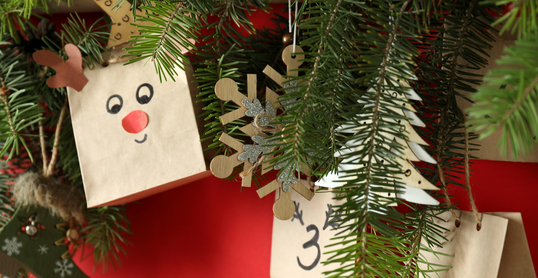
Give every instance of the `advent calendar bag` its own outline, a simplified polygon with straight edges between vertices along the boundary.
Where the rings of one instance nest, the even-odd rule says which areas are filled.
[[[451,268],[446,271],[438,272],[437,275],[441,278],[447,278],[451,277],[456,278],[462,277],[485,278],[497,277],[498,271],[500,265],[508,223],[507,219],[482,213],[482,224],[480,230],[477,229],[477,222],[472,212],[460,211],[455,210],[455,214],[459,216],[460,220],[459,228],[457,225],[455,217],[452,213],[446,212],[439,215],[440,219],[435,219],[436,224],[446,229],[443,234],[444,240],[439,240],[442,244],[442,248],[432,248],[438,253],[422,252],[426,261],[432,265],[428,266],[424,264],[420,265],[420,269],[445,269],[437,265],[447,266]],[[436,274],[430,272],[429,276],[435,276]]]
[[[69,101],[73,127],[86,195],[88,207],[120,204],[128,202],[178,186],[209,175],[202,151],[191,94],[195,95],[196,89],[190,81],[190,75],[179,69],[175,69],[179,74],[175,81],[161,82],[151,63],[138,62],[127,66],[120,63],[113,64],[91,70],[84,70],[84,74],[89,81],[80,93],[68,87]]]
[[[449,212],[444,213],[439,216],[444,220],[437,219],[437,223],[447,229],[443,235],[446,240],[441,241],[443,248],[433,248],[438,252],[437,256],[427,252],[421,252],[429,263],[450,266],[449,270],[428,274],[432,277],[449,278],[471,277],[476,278],[490,278],[494,277],[503,278],[522,277],[529,278],[536,277],[520,213],[486,213],[480,214],[482,218],[482,225],[479,231],[477,227],[477,222],[472,212],[460,211],[454,211],[461,218],[461,224],[456,228],[456,218]],[[422,265],[421,269],[426,269],[427,265]],[[447,256],[441,255],[439,253],[447,254]]]
[[[325,247],[332,243],[330,239],[336,235],[336,224],[331,222],[337,220],[338,216],[331,216],[334,206],[340,203],[332,199],[335,195],[332,193],[316,193],[310,202],[306,200],[293,190],[292,191],[291,198],[295,204],[296,210],[294,215],[291,220],[284,221],[274,218],[273,228],[270,278],[320,278],[325,277],[322,273],[335,267],[335,265],[323,265],[322,262],[327,260],[331,256],[323,253],[330,251]]]

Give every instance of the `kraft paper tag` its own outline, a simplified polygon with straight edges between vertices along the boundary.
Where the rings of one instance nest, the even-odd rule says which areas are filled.
[[[450,255],[448,256],[438,254],[437,256],[429,252],[420,252],[435,270],[440,268],[436,264],[453,267],[450,269],[436,274],[441,278],[459,278],[463,277],[484,278],[488,278],[497,277],[501,261],[508,224],[508,219],[486,214],[481,214],[482,218],[482,227],[480,231],[477,231],[477,223],[472,212],[456,211],[456,215],[460,215],[461,223],[459,229],[455,225],[455,217],[449,212],[445,212],[439,216],[446,221],[436,219],[435,223],[449,230],[442,235],[448,240],[441,241],[443,248],[433,248],[437,252]],[[422,269],[427,269],[426,265],[422,264],[418,267]],[[438,277],[433,272],[428,275]]]
[[[333,243],[330,239],[336,235],[335,226],[332,222],[339,216],[329,217],[332,207],[337,204],[335,200],[332,200],[334,193],[316,193],[311,201],[307,201],[292,189],[291,199],[295,202],[296,207],[296,211],[291,220],[284,221],[274,218],[272,247],[271,256],[271,278],[308,278],[325,277],[322,273],[331,269],[334,265],[325,266],[321,263],[328,259],[329,255],[323,254],[329,250],[326,246]]]

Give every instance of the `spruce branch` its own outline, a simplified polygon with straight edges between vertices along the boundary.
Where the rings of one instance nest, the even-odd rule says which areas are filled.
[[[475,72],[486,65],[485,50],[493,39],[491,34],[493,30],[489,23],[493,22],[493,18],[483,7],[479,5],[477,0],[473,0],[470,4],[464,1],[450,2],[443,2],[440,6],[440,10],[450,10],[451,12],[444,16],[435,18],[436,22],[432,29],[439,32],[436,38],[431,41],[428,47],[429,52],[423,61],[418,61],[421,80],[417,85],[426,92],[425,99],[426,106],[436,116],[430,117],[421,116],[427,126],[424,133],[428,137],[434,139],[434,147],[432,151],[436,154],[437,168],[431,174],[434,181],[440,180],[443,187],[454,184],[465,186],[451,177],[453,173],[464,172],[464,155],[461,151],[465,139],[461,129],[464,125],[463,115],[457,104],[456,97],[462,97],[466,99],[462,92],[472,93],[476,91],[472,86],[479,83],[481,76]],[[471,133],[468,140],[476,138],[476,135]]]
[[[169,1],[155,2],[152,5],[140,7],[147,12],[145,16],[137,15],[135,25],[143,34],[131,36],[133,40],[127,41],[135,44],[131,47],[126,48],[128,54],[124,57],[132,57],[127,64],[149,59],[153,62],[156,70],[161,80],[167,80],[167,76],[174,80],[174,76],[178,74],[174,68],[177,67],[184,69],[183,63],[189,62],[184,53],[190,49],[195,49],[194,42],[199,31],[199,26],[198,21],[202,19],[202,15],[194,10],[190,10],[185,7],[183,2],[174,3]]]
[[[293,156],[296,160],[300,160],[300,156],[299,148],[300,140],[299,136],[301,132],[300,121],[304,116],[308,106],[308,98],[311,96],[312,86],[314,86],[317,75],[319,68],[322,54],[324,54],[324,46],[325,42],[330,34],[331,29],[333,25],[337,14],[342,3],[342,0],[338,0],[333,9],[331,13],[330,18],[326,23],[326,27],[323,34],[319,39],[319,46],[317,51],[317,55],[311,71],[309,77],[306,89],[302,93],[303,95],[300,101],[301,105],[298,112],[293,112],[297,114],[296,118],[300,120],[294,124],[295,126],[294,137],[292,141],[293,143]],[[304,161],[295,161],[295,163],[304,162]]]
[[[42,116],[42,109],[38,104],[38,97],[33,92],[35,81],[34,76],[30,75],[26,72],[26,63],[22,61],[22,56],[17,54],[17,50],[13,49],[10,42],[0,46],[0,82],[1,86],[0,97],[0,134],[0,139],[5,140],[0,153],[1,157],[9,151],[8,160],[12,158],[15,154],[19,155],[21,146],[33,161],[33,157],[27,143],[27,138],[34,135],[27,133],[27,129],[41,120]]]
[[[130,243],[125,239],[125,235],[132,234],[129,222],[126,215],[125,206],[104,206],[106,207],[92,208],[88,210],[88,225],[81,230],[83,241],[93,247],[93,254],[95,263],[94,268],[100,265],[103,265],[103,272],[106,272],[110,263],[115,270],[116,264],[121,264],[120,253],[127,254],[122,246]]]
[[[527,34],[534,32],[538,29],[538,1],[534,0],[486,0],[481,3],[484,4],[500,6],[505,6],[509,9],[505,14],[499,17],[496,21],[492,23],[492,27],[502,23],[506,23],[501,29],[499,34],[502,34],[509,29],[513,35],[517,30],[518,38],[522,38]]]
[[[15,124],[14,124],[12,115],[10,110],[7,96],[11,93],[9,89],[5,84],[3,80],[2,81],[2,87],[0,93],[0,99],[1,97],[3,103],[7,118],[7,121],[13,137],[17,137],[17,133],[15,130]]]
[[[538,97],[538,70],[536,66],[538,62],[538,55],[535,50],[538,43],[538,34],[532,33],[519,40],[512,46],[505,49],[505,55],[496,61],[500,67],[490,70],[484,79],[484,84],[478,88],[478,92],[472,97],[476,102],[468,111],[471,119],[468,125],[473,125],[470,129],[476,131],[481,131],[480,139],[490,135],[499,128],[502,134],[499,143],[501,151],[505,156],[511,151],[512,155],[516,157],[530,153],[536,147],[535,136],[538,132],[538,116],[536,112],[536,104]]]
[[[104,46],[108,40],[109,36],[109,32],[105,28],[107,27],[101,24],[102,18],[100,18],[88,27],[84,19],[81,19],[77,13],[72,13],[68,19],[67,24],[62,24],[63,29],[60,34],[60,37],[62,44],[74,44],[79,48],[83,56],[83,59],[85,66],[91,69],[100,64],[103,59],[103,53],[108,52]],[[63,47],[54,44],[54,42],[47,40],[46,42],[50,50],[60,49],[61,56],[65,57]]]
[[[40,10],[48,12],[48,4],[51,0],[10,0],[8,1],[0,1],[0,34],[9,33],[11,37],[18,41],[16,34],[19,29],[24,31],[26,28],[25,22],[26,24],[32,15],[36,16],[35,15],[34,10]],[[70,3],[72,0],[67,1]]]
[[[3,226],[7,224],[11,218],[11,216],[15,211],[9,190],[10,185],[14,182],[14,178],[8,172],[9,166],[6,162],[2,161],[0,164],[0,233],[3,227]]]

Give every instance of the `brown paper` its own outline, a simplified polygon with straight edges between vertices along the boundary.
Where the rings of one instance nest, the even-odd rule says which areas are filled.
[[[72,121],[86,195],[88,207],[126,203],[197,179],[209,175],[204,158],[190,92],[186,74],[178,68],[179,75],[174,82],[160,82],[152,63],[139,62],[125,66],[119,63],[84,71],[89,81],[81,92],[68,89]],[[128,133],[122,125],[123,120],[140,120],[141,116],[148,126],[138,125]]]
[[[330,223],[331,219],[326,218],[329,211],[329,206],[336,205],[336,201],[332,200],[334,194],[330,193],[316,193],[311,201],[307,201],[292,189],[291,199],[296,203],[296,211],[292,219],[285,221],[274,218],[272,247],[271,256],[271,267],[270,278],[307,278],[326,277],[321,273],[332,269],[334,265],[323,265],[322,262],[327,260],[330,256],[322,253],[329,251],[326,246],[332,243],[330,239],[335,236],[336,231],[332,229]]]
[[[526,156],[520,156],[516,159],[510,155],[506,157],[502,155],[497,145],[501,136],[501,131],[498,130],[483,140],[471,140],[470,143],[476,143],[480,144],[479,150],[471,151],[471,155],[478,157],[480,159],[502,161],[527,162],[538,162],[538,146],[535,146],[535,151]],[[496,41],[491,43],[493,46],[485,51],[489,56],[489,63],[486,67],[479,70],[473,70],[472,73],[477,74],[486,75],[489,70],[498,67],[496,62],[500,57],[504,55],[504,48],[513,45],[517,37],[508,31],[507,31],[501,36],[496,38]],[[457,101],[460,108],[465,109],[473,105],[468,101],[458,97]],[[466,92],[458,91],[467,97],[467,98],[472,99],[472,94]],[[459,58],[457,63],[464,65],[467,63],[464,59]],[[497,29],[503,28],[500,24]],[[476,88],[479,87],[475,85],[472,87]],[[497,33],[495,36],[499,36]]]
[[[448,241],[441,241],[443,248],[434,248],[435,251],[452,256],[434,255],[431,253],[422,251],[422,254],[429,263],[443,265],[452,267],[450,270],[436,273],[441,278],[459,278],[463,277],[484,278],[489,278],[496,277],[499,270],[508,224],[508,220],[501,217],[485,214],[481,214],[482,218],[482,227],[480,231],[476,230],[477,223],[472,212],[456,211],[456,215],[460,215],[461,223],[459,229],[455,225],[455,217],[449,212],[445,212],[439,216],[448,222],[436,219],[435,223],[449,230],[443,235]],[[422,264],[418,267],[422,269],[427,269],[426,265]],[[434,270],[441,268],[434,266]],[[430,272],[430,276],[437,275]]]
[[[56,71],[57,74],[47,79],[47,85],[51,88],[71,87],[78,91],[82,90],[88,81],[88,79],[84,76],[82,66],[82,56],[78,47],[72,44],[65,44],[65,51],[69,59],[64,62],[56,53],[48,50],[39,50],[33,53],[33,57],[36,62],[41,65],[51,67]]]
[[[493,213],[487,213],[505,218],[509,220],[503,252],[499,272],[497,278],[511,278],[516,277],[535,278],[537,277],[535,271],[531,255],[526,236],[521,213],[517,212],[510,213],[506,212],[497,212]]]
[[[2,274],[5,277],[16,277],[20,269],[23,268],[23,264],[18,261],[12,257],[2,252],[0,252],[0,278]]]

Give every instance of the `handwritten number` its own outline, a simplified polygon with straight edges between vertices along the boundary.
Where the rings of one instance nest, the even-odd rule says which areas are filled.
[[[321,251],[320,247],[318,243],[319,237],[319,230],[316,225],[310,224],[312,225],[307,226],[306,230],[309,232],[313,230],[315,231],[315,235],[312,238],[312,239],[307,242],[303,244],[303,249],[306,249],[312,247],[316,247],[317,249],[317,254],[316,258],[312,264],[308,266],[304,266],[301,262],[298,256],[297,257],[297,261],[300,267],[305,270],[311,270],[315,267],[316,267],[320,260],[321,256]]]
[[[303,212],[301,209],[299,212],[299,208],[300,204],[301,203],[294,201],[293,202],[295,206],[295,212],[291,220],[293,222],[294,219],[298,219],[299,220],[301,225],[304,226],[303,217]]]

